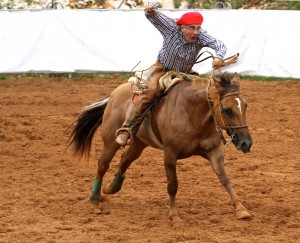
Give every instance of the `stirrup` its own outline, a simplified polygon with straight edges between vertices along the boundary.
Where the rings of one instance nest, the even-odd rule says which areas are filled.
[[[122,127],[118,129],[115,133],[115,137],[116,137],[121,133],[127,133],[130,137],[130,139],[132,135],[131,128],[129,127]]]

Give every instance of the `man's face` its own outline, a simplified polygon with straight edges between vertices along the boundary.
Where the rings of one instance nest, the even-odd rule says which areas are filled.
[[[201,30],[201,25],[181,25],[181,30],[184,36],[185,40],[189,43],[195,43],[199,34]]]

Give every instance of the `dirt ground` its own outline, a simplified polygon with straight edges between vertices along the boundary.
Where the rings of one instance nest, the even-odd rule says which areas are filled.
[[[139,159],[130,166],[122,190],[97,207],[89,204],[89,195],[96,173],[97,160],[101,151],[101,129],[97,132],[89,164],[76,160],[66,148],[66,141],[69,133],[67,129],[79,115],[83,107],[109,94],[116,86],[127,81],[119,76],[110,78],[85,78],[72,80],[60,78],[45,79],[35,78],[0,80],[0,180],[1,184],[0,211],[0,242],[294,242],[300,242],[300,152],[299,148],[300,134],[299,130],[300,110],[300,82],[289,81],[281,82],[266,82],[242,80],[241,85],[244,96],[248,103],[247,117],[254,144],[250,153],[245,155],[238,151],[231,145],[225,149],[225,166],[237,193],[253,217],[248,220],[237,220],[227,194],[221,185],[208,162],[199,156],[178,161],[179,192],[177,196],[178,212],[184,222],[184,226],[177,228],[171,227],[168,217],[168,196],[166,190],[166,180],[161,151],[147,148]],[[104,183],[110,182],[117,170],[121,149],[112,162]]]

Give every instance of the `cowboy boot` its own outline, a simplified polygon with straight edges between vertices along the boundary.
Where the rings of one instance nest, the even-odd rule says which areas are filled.
[[[115,140],[118,144],[124,147],[127,143],[130,137],[130,133],[131,131],[130,127],[132,126],[135,121],[135,116],[136,118],[135,112],[136,114],[135,110],[137,109],[137,102],[133,102],[135,101],[133,99],[129,106],[127,111],[125,120],[121,128],[117,130],[116,135],[117,136]]]
[[[118,144],[124,147],[125,145],[129,144],[129,140],[132,135],[132,131],[131,130],[133,125],[142,114],[142,113],[151,103],[154,98],[148,94],[149,95],[143,94],[139,94],[139,99],[135,102],[134,100],[131,102],[127,111],[125,120],[121,128],[117,130],[116,134],[117,136],[115,140]]]
[[[117,130],[116,135],[117,136],[115,140],[119,145],[123,146],[127,145],[128,141],[132,135],[132,126],[142,114],[145,110],[153,101],[160,93],[158,81],[165,73],[163,66],[159,63],[155,63],[157,64],[152,65],[151,69],[152,69],[150,74],[146,81],[147,85],[147,88],[143,90],[139,96],[137,101],[133,98],[131,103],[127,111],[125,121],[120,129]]]

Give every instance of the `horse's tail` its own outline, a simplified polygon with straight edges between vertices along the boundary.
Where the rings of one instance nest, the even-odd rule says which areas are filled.
[[[90,153],[92,140],[94,135],[96,131],[102,123],[103,114],[108,102],[109,97],[104,99],[94,103],[84,108],[83,112],[81,114],[78,118],[74,125],[73,129],[68,140],[68,147],[72,145],[73,149],[74,156],[79,156],[80,158],[84,155],[87,160]]]

